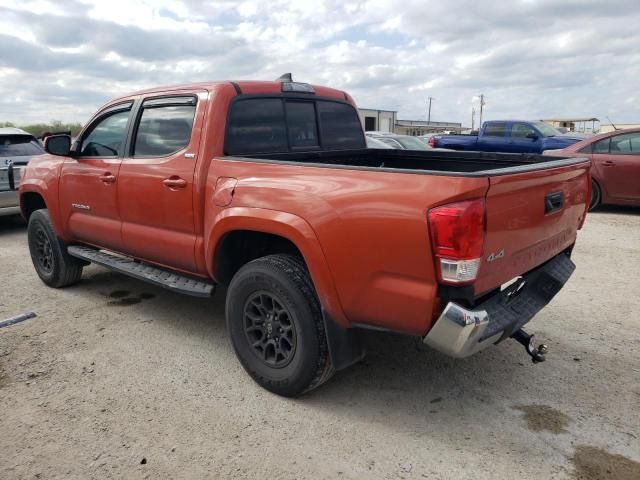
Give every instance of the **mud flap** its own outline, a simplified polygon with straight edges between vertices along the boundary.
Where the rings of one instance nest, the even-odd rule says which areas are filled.
[[[323,310],[323,316],[330,356],[335,371],[344,369],[354,364],[363,359],[366,353],[361,330],[353,328],[347,329],[339,325]]]

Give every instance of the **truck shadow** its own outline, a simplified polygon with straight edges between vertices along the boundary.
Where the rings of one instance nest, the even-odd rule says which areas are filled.
[[[640,206],[630,206],[608,205],[603,205],[598,207],[591,212],[589,212],[589,215],[606,214],[611,214],[634,215],[640,215]]]
[[[318,389],[297,399],[288,399],[275,396],[256,385],[240,367],[229,341],[224,321],[225,291],[220,288],[213,300],[186,297],[94,267],[90,267],[82,282],[68,291],[100,301],[115,315],[106,315],[101,326],[123,328],[122,321],[130,324],[152,322],[156,331],[178,343],[196,343],[204,348],[211,363],[236,366],[226,373],[234,377],[226,380],[237,388],[235,395],[254,395],[265,404],[289,404],[289,408],[311,410],[337,425],[376,426],[391,432],[400,432],[448,444],[468,440],[474,449],[489,436],[499,443],[503,431],[516,432],[516,443],[526,444],[531,435],[539,431],[527,425],[554,425],[554,418],[561,418],[569,427],[560,429],[562,435],[574,428],[574,412],[576,403],[586,391],[599,396],[603,402],[615,402],[615,392],[595,374],[592,364],[604,364],[606,359],[593,357],[588,364],[575,359],[580,354],[577,346],[543,334],[551,341],[551,352],[547,362],[535,366],[519,344],[509,340],[466,359],[451,359],[423,345],[420,338],[364,330],[367,355],[363,361],[339,373]],[[540,318],[534,331],[545,328],[545,319]],[[544,418],[525,418],[538,413]]]

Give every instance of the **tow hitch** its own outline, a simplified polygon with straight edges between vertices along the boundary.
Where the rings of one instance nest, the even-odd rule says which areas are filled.
[[[534,338],[534,334],[530,335],[522,329],[520,329],[514,333],[511,338],[512,338],[524,346],[527,352],[532,358],[533,363],[538,363],[546,361],[545,355],[548,351],[547,345],[541,343],[536,349]]]

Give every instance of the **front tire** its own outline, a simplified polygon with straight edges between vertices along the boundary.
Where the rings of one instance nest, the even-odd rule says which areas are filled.
[[[66,244],[56,235],[47,209],[42,209],[34,211],[30,216],[27,229],[29,250],[34,267],[39,277],[46,285],[56,288],[64,287],[78,282],[82,274],[83,262],[69,255],[66,250]]]
[[[291,397],[313,390],[331,377],[334,371],[330,359],[321,308],[308,271],[302,260],[292,255],[270,255],[247,263],[234,275],[228,290],[226,304],[226,323],[235,352],[244,368],[257,383],[266,389],[279,395]]]
[[[593,210],[599,206],[601,202],[601,192],[600,188],[595,180],[592,180],[592,185],[590,201],[589,206],[589,211]]]

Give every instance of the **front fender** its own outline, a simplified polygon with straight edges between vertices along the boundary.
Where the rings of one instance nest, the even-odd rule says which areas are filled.
[[[63,162],[63,157],[57,157],[52,155],[44,154],[30,160],[23,174],[19,188],[20,206],[22,214],[26,219],[24,200],[25,194],[30,192],[38,194],[44,201],[45,205],[48,210],[56,234],[65,241],[69,241],[68,235],[64,228],[64,224],[58,200],[59,190],[59,179]]]
[[[237,230],[247,230],[266,233],[280,236],[289,240],[300,250],[308,268],[323,310],[341,327],[347,328],[349,323],[340,304],[331,274],[319,242],[311,226],[302,218],[290,213],[260,208],[244,207],[232,207],[220,211],[210,224],[214,225],[205,237],[206,269],[211,277],[215,278],[214,260],[216,251],[225,235]]]

